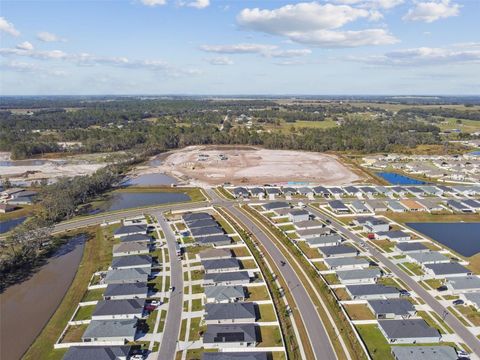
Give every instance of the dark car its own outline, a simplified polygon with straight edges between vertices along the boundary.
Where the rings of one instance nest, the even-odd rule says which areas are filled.
[[[436,289],[439,291],[446,291],[448,290],[447,286],[443,285],[439,287]]]
[[[456,299],[458,300],[454,300],[453,303],[455,305],[463,305],[464,303],[464,301],[460,299]]]

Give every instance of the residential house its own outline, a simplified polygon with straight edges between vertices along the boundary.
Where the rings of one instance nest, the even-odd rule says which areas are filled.
[[[63,360],[127,360],[130,358],[131,346],[73,346],[69,347],[62,359]]]
[[[290,206],[288,203],[284,202],[276,201],[278,202],[272,202],[264,204],[262,206],[265,211],[272,211],[280,209],[290,208]]]
[[[83,342],[104,342],[125,343],[135,341],[135,336],[137,329],[137,319],[128,319],[126,320],[93,320],[89,323],[87,328],[81,338]]]
[[[323,260],[325,264],[329,270],[344,270],[363,269],[369,267],[369,262],[365,258],[357,257],[342,257],[340,258],[328,258]]]
[[[377,319],[406,319],[415,316],[416,312],[415,308],[410,301],[403,299],[377,299],[375,300],[368,300],[367,304],[374,314]]]
[[[305,220],[307,221],[303,221],[295,222],[294,225],[295,229],[298,230],[302,230],[319,229],[324,227],[324,225],[321,221],[317,220]]]
[[[210,219],[214,218],[208,213],[204,212],[197,212],[193,213],[187,213],[182,216],[183,221],[188,224],[189,223],[198,220],[206,219]]]
[[[338,234],[329,234],[331,235],[327,235],[310,238],[307,238],[306,241],[309,245],[309,246],[313,248],[331,246],[336,246],[340,244],[343,240],[343,238]]]
[[[397,243],[394,248],[394,250],[398,251],[405,254],[415,252],[428,252],[431,250],[430,249],[426,247],[426,246],[419,242],[409,242],[407,243]]]
[[[451,294],[471,293],[480,292],[480,278],[477,276],[471,275],[473,276],[462,276],[450,278],[446,278],[445,284]]]
[[[189,222],[187,225],[190,230],[200,228],[210,227],[214,227],[218,226],[218,224],[214,219],[208,218],[209,219],[204,219],[196,220]]]
[[[303,209],[293,209],[289,211],[288,216],[289,220],[294,223],[308,221],[310,218],[310,214],[307,210]]]
[[[318,247],[319,251],[323,254],[325,258],[342,257],[346,257],[357,256],[359,252],[357,249],[351,246],[345,245],[338,245],[336,246],[330,246]]]
[[[472,199],[461,200],[461,203],[470,208],[474,211],[476,212],[480,212],[480,201]]]
[[[457,360],[459,357],[456,351],[453,347],[447,346],[392,346],[391,351],[393,356],[395,360]]]
[[[395,200],[386,200],[386,202],[387,208],[393,212],[399,213],[404,212],[408,211],[407,210],[399,201]]]
[[[143,299],[147,298],[148,291],[148,287],[146,282],[139,282],[137,283],[115,284],[109,284],[106,289],[103,295],[104,300],[112,300],[135,299]]]
[[[221,285],[225,286],[244,285],[248,285],[250,282],[250,276],[248,271],[237,271],[233,272],[221,273],[216,273],[206,274],[204,277],[204,286],[217,286]]]
[[[308,229],[298,230],[296,231],[299,236],[300,240],[306,240],[310,238],[315,238],[321,236],[328,235],[331,233],[331,229],[326,227],[322,227],[324,228],[318,228]]]
[[[338,214],[347,214],[351,212],[350,209],[343,201],[339,200],[333,200],[328,202],[329,207],[333,210],[332,211]]]
[[[345,288],[347,292],[353,300],[359,300],[382,299],[392,299],[400,297],[400,292],[397,288],[380,284],[365,284],[361,285],[347,285]]]
[[[431,275],[438,278],[452,277],[457,276],[462,276],[471,275],[472,271],[457,263],[450,262],[452,263],[427,264],[424,267],[424,269],[428,275]]]
[[[150,269],[152,266],[152,257],[149,255],[134,255],[130,256],[124,256],[114,257],[111,264],[110,269],[119,269],[140,268],[146,268]]]
[[[148,242],[148,243],[152,241],[152,239],[150,236],[143,234],[135,234],[133,235],[129,235],[121,237],[120,240],[122,242]]]
[[[434,264],[449,263],[450,259],[442,254],[438,252],[434,251],[429,251],[431,252],[412,252],[406,255],[407,259],[412,262],[414,262],[423,266],[427,264]]]
[[[228,303],[241,301],[245,301],[245,292],[243,286],[209,286],[204,289],[205,298],[207,303]]]
[[[123,269],[109,270],[106,275],[104,282],[107,284],[121,284],[141,282],[146,283],[151,272],[141,268],[134,268],[132,269]]]
[[[190,229],[190,231],[191,235],[195,238],[200,238],[212,236],[217,235],[224,235],[224,230],[220,227],[218,225],[214,225],[214,226],[196,228]]]
[[[143,314],[145,303],[145,299],[130,299],[126,300],[102,300],[98,302],[93,312],[92,316],[92,320],[104,320],[127,319],[140,319]]]
[[[226,348],[255,347],[258,341],[257,334],[257,327],[253,324],[218,325],[213,325],[207,325],[207,327],[203,337],[203,345],[205,349],[221,349]]]
[[[222,235],[215,235],[200,237],[201,238],[196,237],[194,240],[202,245],[209,246],[215,246],[213,247],[221,246],[230,245],[232,241],[232,239],[225,234],[220,234]]]
[[[246,188],[242,187],[236,187],[231,190],[232,193],[235,198],[248,198],[250,194],[248,190]]]
[[[371,212],[370,211],[367,207],[366,207],[362,201],[358,200],[353,200],[350,204],[350,206],[354,212],[358,214]]]
[[[214,273],[229,272],[236,271],[240,270],[240,263],[237,258],[230,258],[223,259],[203,260],[202,265],[206,274]]]
[[[257,317],[256,312],[256,305],[252,302],[236,302],[232,303],[205,304],[205,311],[204,320],[206,324],[222,324],[245,323],[254,323]]]
[[[150,245],[146,242],[122,242],[113,246],[113,257],[127,256],[132,255],[137,255],[148,254],[150,251]]]
[[[138,234],[145,235],[147,234],[147,226],[142,224],[138,225],[133,225],[121,226],[117,229],[114,232],[114,238],[118,238],[125,237],[130,235],[134,235]]]
[[[387,211],[387,207],[383,201],[379,200],[369,200],[365,202],[365,206],[372,212],[376,213],[381,212],[385,212]]]
[[[347,186],[343,187],[343,189],[346,194],[350,196],[358,196],[362,194],[362,193],[357,187],[351,186]]]
[[[382,275],[381,271],[376,268],[370,268],[366,269],[345,270],[337,271],[336,274],[341,283],[346,285],[349,284],[375,283]]]
[[[407,211],[414,212],[422,212],[427,210],[424,206],[415,200],[411,199],[401,199],[400,202],[407,210]]]
[[[473,306],[478,312],[480,309],[480,292],[474,292],[470,293],[460,294],[460,297],[463,301],[464,299],[465,304],[468,305]]]
[[[231,258],[232,254],[230,250],[228,249],[220,249],[210,248],[212,249],[207,249],[200,252],[198,255],[201,261],[210,260],[224,259]]]
[[[437,343],[441,341],[441,336],[438,330],[430,326],[422,319],[403,319],[401,320],[379,320],[378,322],[379,328],[389,343],[404,344],[427,343]]]
[[[400,242],[407,241],[411,240],[411,236],[409,234],[399,230],[395,230],[391,231],[385,231],[377,232],[376,234],[376,238],[380,240],[388,240],[394,242]]]
[[[473,209],[464,204],[459,201],[455,200],[447,200],[447,204],[452,210],[456,212],[467,213],[471,213],[475,212]]]
[[[370,231],[375,233],[389,231],[389,224],[385,221],[379,218],[377,218],[371,217],[367,219],[365,224],[364,225],[364,230],[366,231]]]

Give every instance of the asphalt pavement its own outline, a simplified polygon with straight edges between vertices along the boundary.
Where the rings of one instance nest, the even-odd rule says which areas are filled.
[[[183,303],[183,274],[181,260],[176,254],[176,241],[175,236],[169,225],[166,221],[162,214],[159,212],[153,214],[157,219],[166,237],[169,253],[171,278],[170,279],[170,286],[174,288],[169,299],[167,313],[162,341],[158,355],[158,360],[174,360],[177,350],[177,346],[182,319]]]

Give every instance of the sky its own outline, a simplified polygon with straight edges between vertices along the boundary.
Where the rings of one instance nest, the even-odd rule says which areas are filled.
[[[480,0],[322,0],[309,2],[274,0],[111,0],[107,1],[81,0],[32,1],[24,0],[0,0],[0,95],[75,95],[120,94],[254,95],[480,95]]]

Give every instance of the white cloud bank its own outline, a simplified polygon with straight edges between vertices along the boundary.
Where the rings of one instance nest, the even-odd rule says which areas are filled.
[[[8,22],[4,17],[0,17],[0,32],[3,32],[16,37],[20,35],[20,33],[15,27],[12,23]]]
[[[234,61],[228,57],[224,56],[217,56],[219,57],[206,58],[205,60],[212,65],[218,65],[222,66],[229,65],[233,65],[234,63]]]
[[[43,42],[63,42],[66,40],[62,38],[61,38],[57,35],[50,32],[44,31],[42,31],[37,33],[37,39]]]
[[[286,58],[298,57],[305,56],[311,54],[311,49],[280,49],[277,45],[272,45],[248,43],[240,43],[242,44],[218,45],[203,45],[199,47],[202,51],[221,54],[258,54],[265,57]]]
[[[140,2],[144,5],[152,7],[158,6],[162,6],[166,4],[168,2],[165,0],[140,0]]]
[[[442,0],[436,1],[423,2],[416,3],[414,7],[410,9],[407,13],[403,18],[403,20],[414,21],[420,21],[424,22],[429,23],[442,19],[459,15],[460,10],[461,6],[459,4],[453,3],[449,0]]]
[[[381,16],[378,12],[346,5],[322,4],[315,2],[288,5],[272,10],[255,8],[242,10],[237,17],[237,22],[242,28],[274,35],[283,36],[295,42],[328,48],[343,47],[352,47],[370,45],[384,45],[396,43],[398,40],[384,29],[378,28],[359,30],[340,30],[341,27],[354,21],[361,19],[378,20]]]

